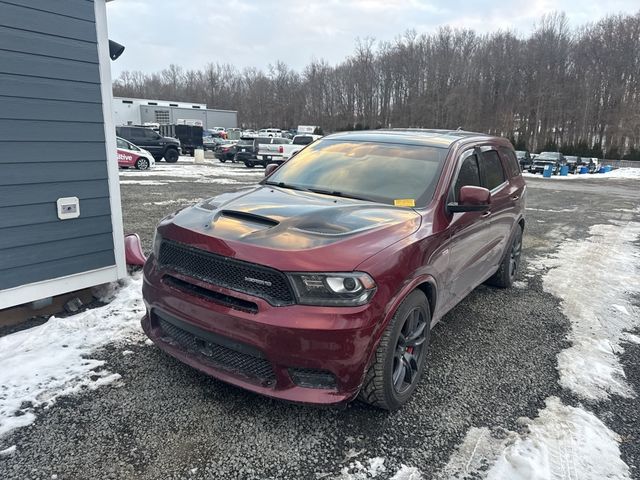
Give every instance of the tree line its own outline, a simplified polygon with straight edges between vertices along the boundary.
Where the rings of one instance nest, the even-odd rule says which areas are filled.
[[[357,41],[354,52],[334,66],[323,60],[313,60],[301,71],[296,71],[278,60],[265,71],[254,68],[239,69],[230,64],[211,63],[200,70],[186,70],[174,64],[157,73],[123,72],[113,85],[114,95],[205,103],[210,107],[237,110],[240,124],[245,127],[294,127],[300,124],[320,125],[325,132],[344,130],[394,127],[459,128],[509,137],[518,149],[562,151],[567,154],[640,160],[640,11],[634,15],[614,15],[571,29],[563,12],[541,17],[528,36],[520,36],[510,30],[479,34],[472,30],[443,27],[433,34],[419,34],[411,30],[391,42],[376,42],[370,38]]]

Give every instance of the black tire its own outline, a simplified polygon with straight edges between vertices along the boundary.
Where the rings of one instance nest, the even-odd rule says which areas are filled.
[[[148,170],[150,167],[150,162],[147,158],[143,157],[139,157],[135,164],[135,168],[139,170]]]
[[[506,250],[502,260],[500,266],[495,274],[487,280],[486,284],[500,288],[509,288],[512,286],[519,271],[522,248],[522,244],[523,230],[521,226],[518,226],[509,246]]]
[[[255,163],[252,161],[245,161],[244,163],[247,168],[253,168],[255,167]]]
[[[392,411],[401,408],[410,398],[418,384],[425,370],[425,361],[429,342],[431,315],[429,303],[424,293],[419,290],[415,290],[404,299],[383,334],[367,372],[358,398],[362,401],[376,407]],[[407,335],[413,331],[416,336],[415,340],[411,340],[412,335]],[[414,330],[408,329],[414,322],[416,327]]]
[[[164,157],[167,163],[175,163],[178,161],[179,155],[177,150],[173,148],[170,148],[165,152]]]
[[[226,161],[226,159],[224,158],[219,158],[219,160],[221,163],[225,163]]]

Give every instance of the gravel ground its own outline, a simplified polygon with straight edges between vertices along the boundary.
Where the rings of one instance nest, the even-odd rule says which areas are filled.
[[[375,478],[390,478],[403,464],[419,468],[425,479],[435,478],[471,426],[487,426],[498,436],[503,429],[518,430],[517,419],[524,416],[534,418],[548,396],[555,395],[571,406],[580,402],[558,386],[556,353],[567,347],[564,339],[570,324],[558,308],[558,299],[542,291],[540,276],[527,279],[527,287],[501,290],[480,286],[433,329],[428,371],[409,406],[392,415],[355,402],[344,408],[315,408],[274,401],[216,381],[185,366],[145,343],[107,347],[95,357],[106,360],[108,370],[122,374],[121,383],[59,400],[54,406],[39,412],[35,424],[11,433],[5,444],[17,444],[17,453],[0,459],[0,479],[89,479],[93,478],[188,479],[317,479],[338,477],[342,468],[375,457],[384,457],[386,471]],[[626,180],[557,182],[529,179],[528,206],[524,246],[525,259],[551,252],[566,238],[584,238],[590,225],[631,219],[633,214],[619,209],[632,209],[640,200],[637,182]],[[243,166],[211,165],[212,179],[231,179],[238,183],[210,183],[197,175],[176,180],[163,162],[154,174],[127,172],[120,177],[126,181],[150,180],[152,184],[126,183],[122,185],[125,230],[139,232],[148,251],[156,222],[163,216],[196,199],[241,187],[261,178],[262,170],[248,171]],[[637,400],[614,399],[591,407],[602,420],[623,437],[622,456],[636,478],[640,478],[640,424]],[[629,381],[640,392],[640,345],[629,346],[621,358]],[[135,351],[133,355],[121,355],[124,349]],[[184,158],[173,169],[184,167]]]

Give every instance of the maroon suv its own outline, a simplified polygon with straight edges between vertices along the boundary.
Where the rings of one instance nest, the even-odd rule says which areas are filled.
[[[148,311],[142,322],[145,332],[159,347],[180,360],[223,381],[269,396],[297,402],[333,404],[358,398],[384,409],[397,409],[409,399],[423,373],[431,326],[483,281],[499,287],[511,287],[518,268],[522,242],[525,186],[513,147],[507,140],[469,132],[429,130],[381,130],[334,134],[314,142],[254,187],[214,197],[164,218],[158,226],[151,255],[145,265],[143,293]]]

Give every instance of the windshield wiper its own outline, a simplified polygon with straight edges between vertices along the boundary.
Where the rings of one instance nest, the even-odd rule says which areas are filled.
[[[271,182],[267,181],[263,183],[266,185],[275,186],[282,188],[292,189],[295,190],[308,192],[312,192],[313,191],[307,188],[295,185],[284,183],[286,182]]]
[[[329,195],[344,198],[348,198],[366,201],[372,202],[375,201],[371,199],[350,194],[346,194],[338,191],[334,191],[318,189],[309,189],[311,192]]]

